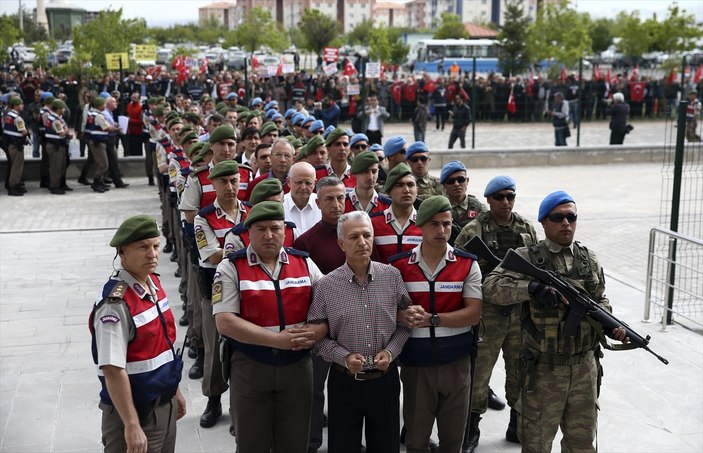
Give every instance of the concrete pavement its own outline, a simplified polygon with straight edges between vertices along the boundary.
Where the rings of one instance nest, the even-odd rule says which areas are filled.
[[[160,220],[156,190],[142,178],[128,178],[131,187],[99,195],[82,185],[66,196],[58,197],[39,189],[36,182],[27,183],[31,192],[20,198],[0,195],[0,452],[91,452],[100,450],[100,413],[97,407],[99,387],[91,357],[87,319],[91,306],[112,269],[113,250],[107,245],[117,226],[129,215],[145,212]],[[571,192],[580,208],[577,239],[596,252],[606,272],[608,292],[615,314],[640,333],[652,335],[651,348],[671,361],[667,367],[642,350],[606,353],[598,440],[600,452],[699,452],[703,450],[703,337],[674,324],[667,332],[659,332],[659,325],[642,323],[643,292],[649,228],[658,224],[661,177],[661,164],[596,165],[592,166],[534,167],[471,170],[469,192],[480,196],[487,181],[497,174],[510,174],[519,182],[516,210],[534,222],[538,204],[546,193],[560,188]],[[200,382],[183,377],[182,388],[188,404],[188,414],[179,423],[178,452],[206,452],[235,451],[234,439],[228,434],[229,419],[226,414],[213,429],[201,429],[197,422],[206,402],[200,391]],[[501,412],[489,411],[481,424],[482,436],[478,452],[518,452],[520,447],[505,442],[504,434],[509,414],[507,410]],[[173,264],[163,255],[159,269],[177,317],[181,312]],[[503,396],[504,367],[499,361],[491,381],[493,390]],[[180,343],[186,329],[178,328]],[[193,362],[186,358],[186,369]]]

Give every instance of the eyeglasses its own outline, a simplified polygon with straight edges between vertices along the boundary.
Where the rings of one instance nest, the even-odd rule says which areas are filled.
[[[552,214],[547,216],[547,217],[551,222],[558,223],[562,223],[565,218],[569,223],[573,223],[576,222],[577,218],[577,214],[570,213],[568,214],[564,214],[558,213],[556,214]]]
[[[512,201],[515,199],[516,195],[515,193],[511,193],[505,194],[504,194],[497,193],[490,196],[497,201],[502,201],[507,198],[509,200],[507,201]]]
[[[430,156],[411,156],[408,160],[411,162],[416,163],[421,161],[423,163],[428,161],[429,157]],[[459,181],[462,182],[464,181]]]
[[[290,154],[279,153],[276,153],[272,154],[272,157],[278,159],[284,159],[289,160],[293,158],[294,157]]]
[[[464,183],[468,180],[467,177],[463,176],[458,176],[460,177],[451,178],[447,178],[443,184],[452,185],[458,182],[459,184],[463,184]]]
[[[368,148],[368,145],[366,144],[356,144],[350,147],[354,149],[359,149],[364,150]]]

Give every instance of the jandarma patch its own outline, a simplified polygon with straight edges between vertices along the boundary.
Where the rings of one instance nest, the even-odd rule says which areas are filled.
[[[113,315],[105,315],[100,318],[101,323],[118,323],[120,320],[119,316]]]

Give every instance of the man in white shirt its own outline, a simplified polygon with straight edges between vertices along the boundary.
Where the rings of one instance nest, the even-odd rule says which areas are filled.
[[[286,220],[295,223],[300,236],[321,219],[321,213],[315,202],[317,196],[314,192],[316,180],[316,172],[314,167],[310,164],[306,162],[298,162],[291,166],[288,176],[288,183],[290,187],[290,192],[285,194],[283,203],[284,207]]]

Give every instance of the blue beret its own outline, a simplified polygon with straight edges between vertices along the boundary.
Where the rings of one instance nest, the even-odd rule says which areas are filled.
[[[294,124],[292,125],[300,125],[300,124],[304,119],[305,118],[304,114],[300,113],[296,113],[293,117],[292,123]]]
[[[111,95],[107,92],[104,91],[100,93],[99,96],[100,97],[104,99],[107,99]]]
[[[257,104],[263,104],[263,100],[259,97],[255,97],[257,98],[253,98],[250,102],[250,107],[252,107]]]
[[[484,196],[487,197],[495,193],[500,191],[509,189],[515,191],[516,189],[516,182],[511,177],[507,176],[497,176],[490,180],[484,191]]]
[[[268,110],[273,108],[274,107],[278,107],[278,102],[274,100],[272,101],[271,101],[264,106],[264,110],[268,111]]]
[[[272,116],[278,112],[274,109],[270,109],[266,111],[266,116],[265,114],[266,119],[271,119]]]
[[[350,128],[345,128],[345,129],[347,136],[352,137],[354,135],[354,131]]]
[[[400,136],[393,136],[387,140],[384,146],[384,155],[387,157],[391,156],[401,151],[407,142],[404,137]]]
[[[375,152],[381,150],[383,150],[383,147],[379,144],[373,144],[369,147],[369,151]]]
[[[357,142],[362,141],[366,141],[368,144],[369,140],[368,138],[365,134],[361,133],[360,133],[353,135],[350,140],[350,147],[355,145]]]
[[[538,221],[540,222],[549,215],[550,212],[556,207],[563,204],[570,203],[575,203],[572,197],[567,193],[563,191],[555,191],[545,197],[541,203],[539,209],[538,217]]]
[[[454,173],[460,171],[465,171],[467,170],[463,163],[459,161],[455,160],[449,162],[442,168],[440,176],[440,183],[444,183],[449,176]]]
[[[271,118],[272,121],[275,121],[279,119],[283,119],[285,117],[279,113],[275,113]]]
[[[406,158],[410,157],[414,154],[420,152],[429,152],[429,150],[425,142],[421,141],[416,141],[407,148],[406,153]]]
[[[331,125],[327,127],[323,133],[323,139],[324,137],[326,140],[330,133],[336,129],[334,126]]]
[[[323,130],[324,128],[324,122],[321,120],[316,120],[311,124],[310,129],[310,131],[315,133],[320,130]],[[304,124],[306,123],[305,121]]]
[[[296,110],[291,108],[286,111],[284,117],[285,119],[289,119],[295,115],[297,113],[299,113]]]
[[[8,102],[9,97],[9,93],[7,93],[0,96],[0,101],[5,104]],[[43,97],[43,94],[42,95]]]
[[[41,94],[40,99],[42,100],[46,99],[50,97],[53,97],[53,93],[49,92],[51,91],[46,91]],[[9,97],[9,94],[8,95]]]
[[[228,100],[235,98],[238,98],[238,94],[237,93],[231,92],[226,97],[227,101]]]
[[[301,125],[304,125],[311,122],[313,122],[317,119],[315,117],[311,115],[303,119],[303,120],[301,123]]]

